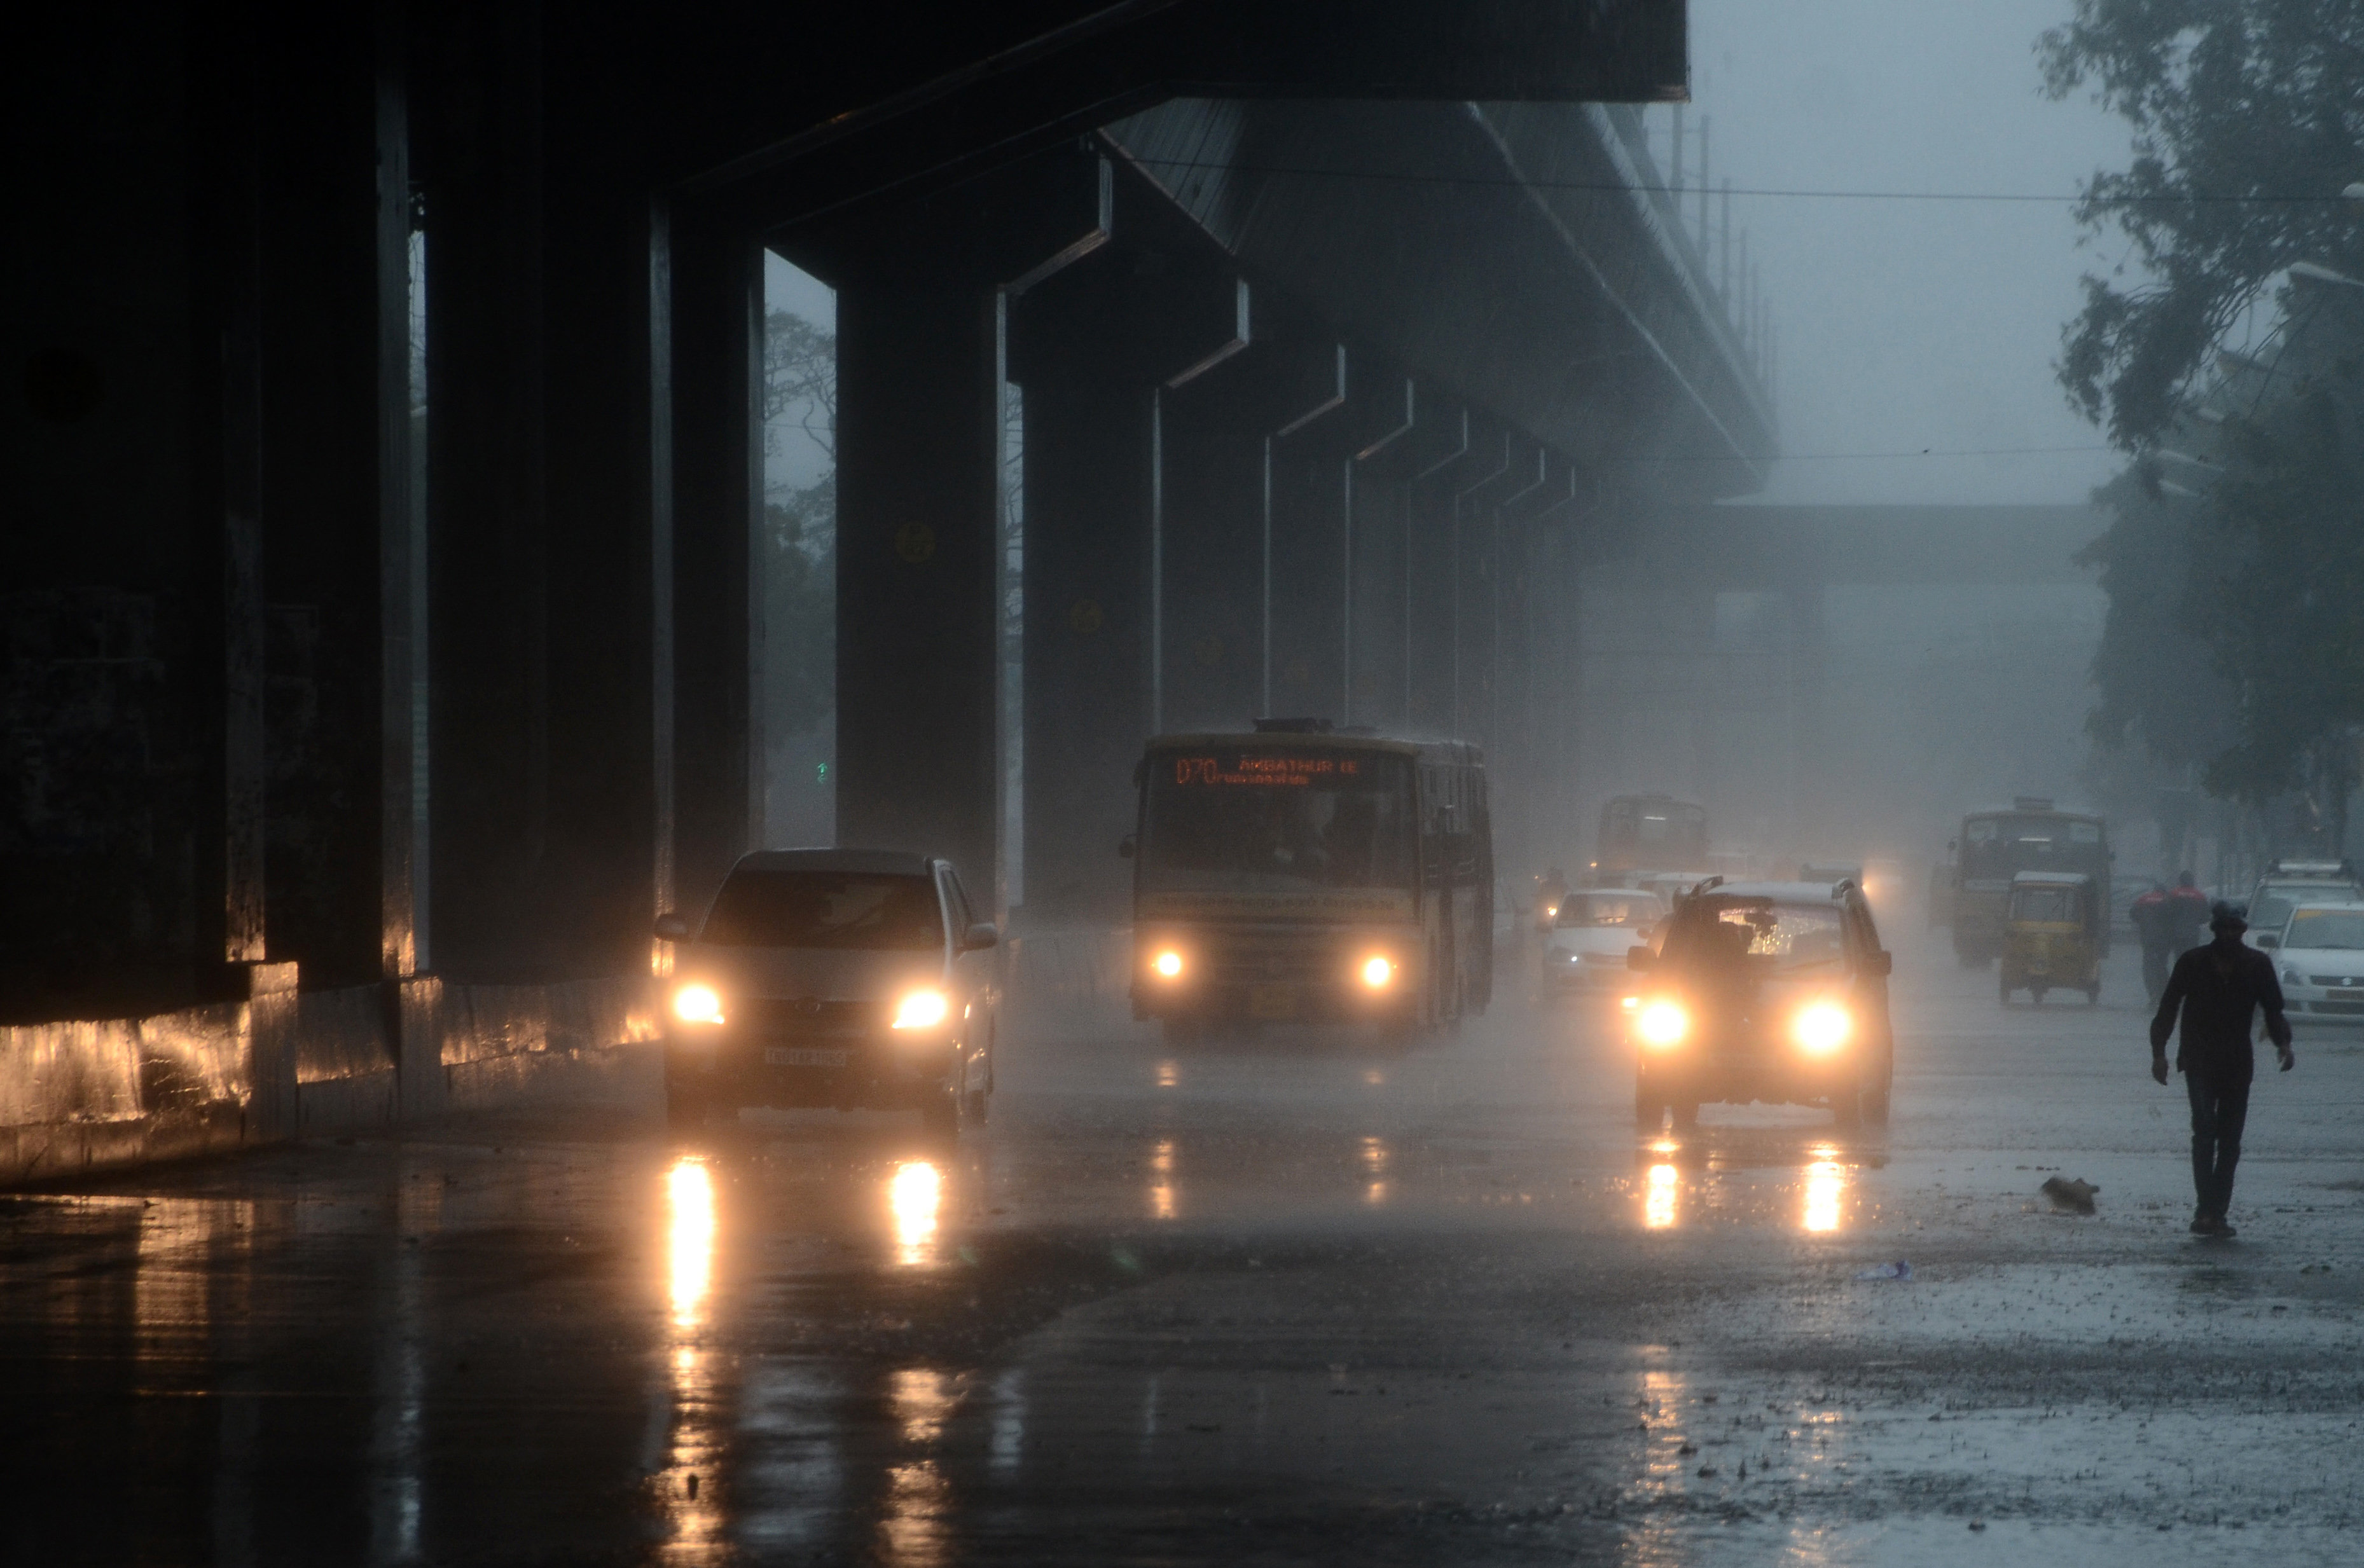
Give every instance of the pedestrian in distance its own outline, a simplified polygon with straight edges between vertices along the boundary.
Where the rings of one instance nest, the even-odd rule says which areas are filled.
[[[2148,1000],[2155,1007],[2159,1002],[2176,956],[2199,943],[2201,930],[2210,918],[2210,906],[2191,871],[2180,872],[2174,890],[2156,884],[2135,900],[2128,912],[2143,946],[2143,974]]]
[[[2260,1008],[2282,1072],[2292,1071],[2295,1062],[2282,995],[2270,958],[2244,943],[2245,910],[2220,901],[2210,909],[2211,942],[2186,951],[2175,962],[2150,1026],[2151,1075],[2162,1086],[2169,1080],[2166,1044],[2180,1016],[2180,1046],[2175,1064],[2185,1075],[2191,1112],[2192,1166],[2197,1202],[2190,1229],[2193,1234],[2230,1239],[2236,1232],[2226,1219],[2254,1074],[2252,1028]]]

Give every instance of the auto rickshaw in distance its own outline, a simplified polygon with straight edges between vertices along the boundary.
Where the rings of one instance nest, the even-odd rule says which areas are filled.
[[[2002,951],[1999,971],[1999,998],[2007,1004],[2015,990],[2026,990],[2039,1005],[2050,988],[2083,990],[2090,1005],[2098,1001],[2104,922],[2108,917],[2093,877],[2083,873],[2024,871],[2014,874],[2006,904]]]

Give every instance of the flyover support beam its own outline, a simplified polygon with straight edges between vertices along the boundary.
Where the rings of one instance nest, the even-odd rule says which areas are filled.
[[[822,234],[782,235],[775,244],[838,288],[837,811],[842,843],[942,854],[954,862],[980,901],[999,882],[1001,541],[1007,314],[1011,301],[1107,241],[1111,216],[1111,171],[1097,155],[1064,150],[1028,160],[928,200]]]
[[[1163,621],[1165,528],[1163,448],[1166,406],[1190,382],[1247,346],[1245,289],[1218,258],[1186,259],[1178,244],[1144,244],[1121,205],[1118,245],[1030,293],[1011,312],[1011,378],[1024,386],[1024,903],[1032,917],[1115,919],[1123,917],[1130,880],[1114,847],[1133,825],[1132,773],[1145,739],[1164,724]]]

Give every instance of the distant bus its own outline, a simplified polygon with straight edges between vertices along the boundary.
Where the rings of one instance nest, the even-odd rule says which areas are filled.
[[[1138,833],[1124,848],[1135,856],[1133,1016],[1159,1019],[1170,1037],[1189,1038],[1211,1027],[1240,1021],[1366,1021],[1392,1032],[1413,1032],[1483,1010],[1491,995],[1493,870],[1488,785],[1479,751],[1461,742],[1420,742],[1276,726],[1253,734],[1168,735],[1151,740],[1139,772]]]
[[[2005,909],[2013,879],[2022,872],[2041,871],[2087,874],[2094,878],[2099,906],[2110,908],[2111,855],[2103,817],[2057,809],[2049,797],[2020,796],[2010,809],[1991,809],[1968,813],[1952,848],[1955,856],[1947,901],[1956,952],[1964,965],[1983,965],[2002,951]]]
[[[1704,874],[1709,871],[1708,832],[1704,807],[1663,795],[1630,795],[1614,797],[1602,806],[1591,870],[1595,883],[1613,882],[1622,873],[1644,870],[1697,871]]]

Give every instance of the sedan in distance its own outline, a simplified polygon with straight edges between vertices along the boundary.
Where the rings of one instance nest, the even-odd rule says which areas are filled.
[[[1645,889],[1575,889],[1563,895],[1542,940],[1541,975],[1545,995],[1622,995],[1632,990],[1628,954],[1633,946],[1646,940],[1667,907],[1656,894]]]

